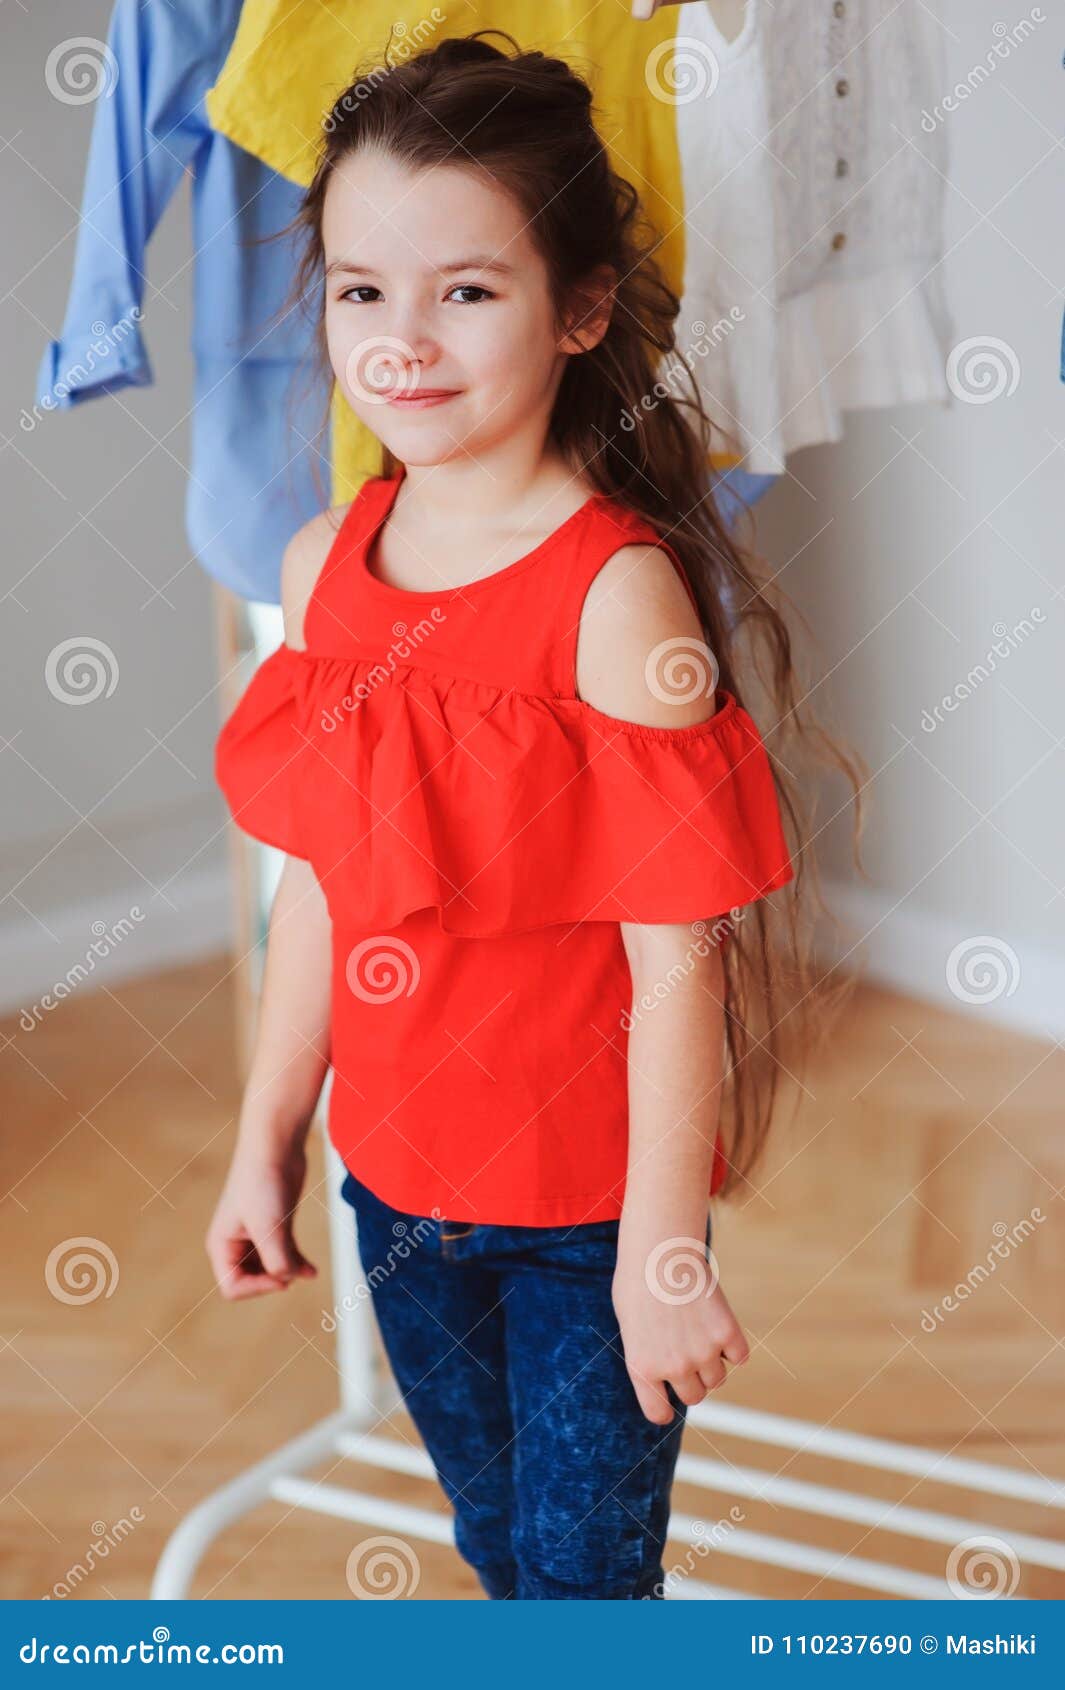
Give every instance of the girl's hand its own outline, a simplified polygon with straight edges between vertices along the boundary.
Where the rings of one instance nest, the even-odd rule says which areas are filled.
[[[306,1155],[302,1140],[285,1150],[270,1153],[238,1144],[225,1184],[206,1236],[206,1248],[216,1280],[224,1298],[234,1300],[283,1289],[296,1277],[314,1277],[318,1269],[301,1254],[293,1238],[292,1222],[306,1176]]]
[[[646,21],[652,19],[660,5],[679,4],[682,0],[631,0],[631,16],[639,21]]]
[[[627,1370],[644,1416],[656,1424],[668,1425],[676,1415],[665,1390],[667,1380],[683,1403],[694,1406],[726,1379],[725,1361],[740,1366],[750,1357],[748,1343],[717,1281],[712,1257],[708,1263],[694,1241],[681,1240],[692,1247],[684,1252],[684,1267],[695,1275],[683,1289],[669,1289],[662,1281],[661,1265],[656,1269],[655,1252],[645,1260],[627,1260],[620,1256],[613,1282],[613,1301],[620,1327]]]

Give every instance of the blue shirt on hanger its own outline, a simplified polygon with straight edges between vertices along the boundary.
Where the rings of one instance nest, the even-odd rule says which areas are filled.
[[[186,171],[191,173],[195,378],[186,520],[189,545],[207,572],[245,598],[278,604],[281,555],[292,533],[329,499],[329,431],[316,449],[312,441],[326,413],[330,385],[314,372],[312,316],[298,308],[273,321],[291,287],[297,255],[292,236],[251,245],[286,225],[297,211],[302,190],[210,128],[203,101],[228,52],[239,18],[241,0],[117,0],[109,27],[103,89],[96,99],[70,292],[61,337],[47,346],[39,368],[37,402],[39,410],[68,409],[86,399],[154,381],[141,327],[147,244]],[[312,475],[318,452],[320,489]]]

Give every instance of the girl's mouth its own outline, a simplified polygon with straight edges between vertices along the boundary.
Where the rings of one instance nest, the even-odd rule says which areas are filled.
[[[409,392],[397,393],[387,402],[392,406],[418,409],[441,404],[456,396],[455,391],[445,390],[418,389]]]

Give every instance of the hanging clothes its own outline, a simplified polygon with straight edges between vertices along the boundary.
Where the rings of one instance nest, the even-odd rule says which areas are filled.
[[[950,402],[944,370],[953,334],[941,286],[946,160],[943,132],[922,130],[921,115],[943,88],[941,33],[918,0],[746,0],[738,34],[721,30],[722,0],[691,0],[676,10],[676,28],[689,82],[700,76],[706,91],[675,105],[688,234],[679,343],[696,345],[718,334],[712,357],[695,371],[709,413],[738,441],[747,471],[777,473],[797,448],[841,438],[844,411],[925,401]]]
[[[248,244],[285,226],[302,197],[295,185],[211,129],[203,98],[225,59],[238,24],[239,0],[117,0],[106,39],[118,77],[96,100],[71,285],[62,334],[47,346],[38,371],[38,409],[61,409],[155,379],[141,330],[148,242],[187,171],[191,176],[195,384],[190,416],[191,457],[185,514],[190,548],[210,574],[243,597],[278,603],[282,550],[293,532],[322,507],[322,491],[313,478],[314,436],[329,398],[328,382],[303,380],[310,369],[312,328],[310,315],[295,311],[272,324],[291,286],[295,257],[291,239]]]
[[[340,0],[328,7],[277,0],[245,0],[237,37],[206,105],[214,126],[296,182],[310,181],[323,115],[360,68],[481,27],[504,28],[525,46],[563,55],[590,79],[611,164],[636,183],[663,238],[657,257],[684,304],[677,340],[720,433],[714,462],[741,465],[755,495],[798,446],[840,438],[842,413],[851,408],[947,398],[944,367],[950,330],[935,267],[942,250],[941,181],[910,147],[924,102],[938,86],[938,44],[918,0],[781,0],[694,0],[639,23],[612,3],[578,0],[439,0],[433,29],[420,6],[399,0]],[[334,399],[334,499],[342,503],[383,466],[379,446],[339,396]],[[940,138],[921,137],[935,165]]]

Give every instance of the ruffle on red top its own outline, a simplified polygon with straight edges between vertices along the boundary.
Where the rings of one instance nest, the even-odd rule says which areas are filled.
[[[586,920],[662,923],[709,919],[763,896],[792,878],[768,756],[752,718],[725,692],[715,716],[691,727],[659,728],[615,719],[580,700],[531,696],[413,666],[298,651],[284,643],[261,664],[217,738],[215,774],[238,825],[258,839],[311,861],[333,915],[354,926],[387,928],[419,908],[434,907],[443,931],[481,936]]]

